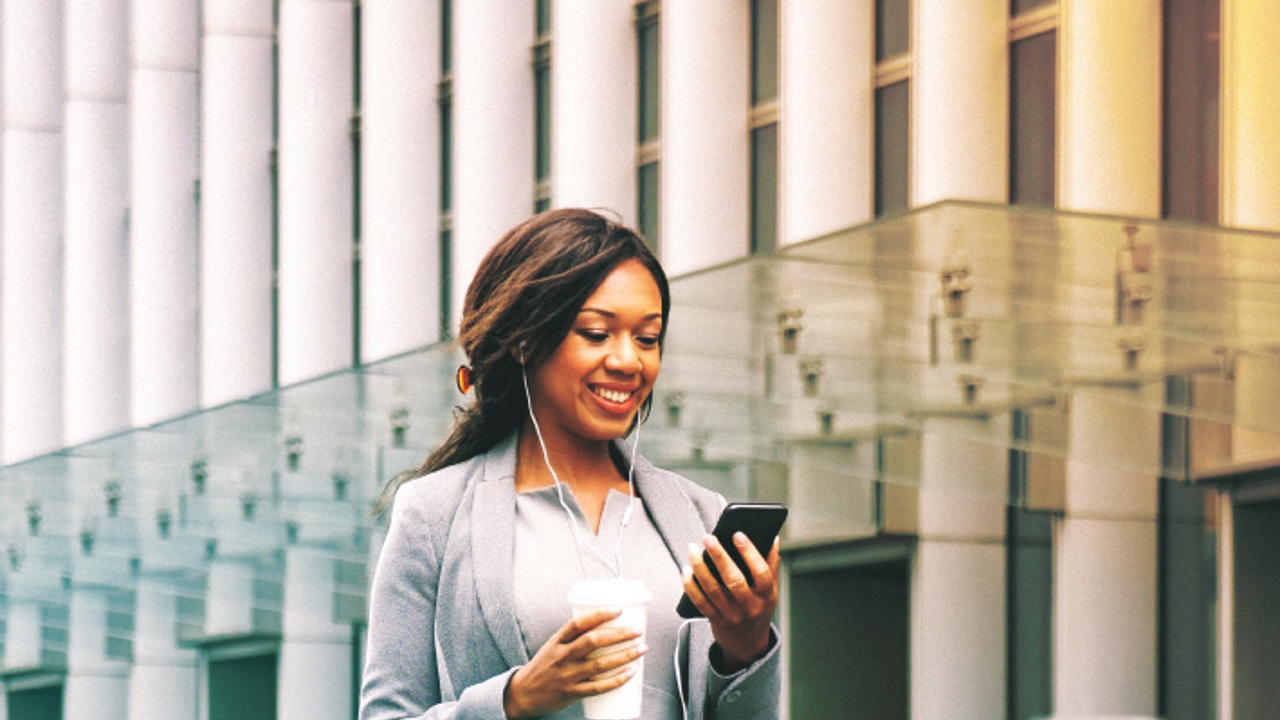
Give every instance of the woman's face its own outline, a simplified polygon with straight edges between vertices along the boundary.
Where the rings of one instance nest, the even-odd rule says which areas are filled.
[[[547,441],[606,441],[626,435],[641,404],[648,398],[660,369],[659,335],[662,328],[662,297],[651,273],[636,259],[621,262],[585,301],[570,330],[553,354],[528,377],[534,412]]]

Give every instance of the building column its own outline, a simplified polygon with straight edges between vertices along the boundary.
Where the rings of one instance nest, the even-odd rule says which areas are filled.
[[[199,657],[197,650],[182,646],[178,628],[180,622],[179,601],[184,592],[180,578],[203,565],[205,548],[203,540],[195,535],[170,537],[168,529],[158,530],[141,541],[140,563],[136,589],[132,661],[129,684],[128,720],[196,720],[200,716]]]
[[[272,2],[245,3],[234,0],[204,0],[201,93],[200,281],[200,405],[218,405],[266,390],[272,386],[273,361],[272,240],[273,106],[274,102]]]
[[[351,366],[354,360],[353,205],[353,151],[350,131],[353,112],[353,10],[351,0],[281,0],[279,36],[279,127],[280,229],[279,240],[279,381],[284,386]]]
[[[918,0],[913,5],[914,35],[911,42],[913,66],[911,80],[911,178],[912,206],[920,206],[947,199],[965,199],[999,203],[1007,202],[1009,178],[1009,53],[1008,30],[1009,4],[1006,0],[948,0],[923,2]]]
[[[128,711],[128,661],[110,658],[108,648],[109,626],[107,593],[98,589],[86,587],[73,587],[70,593],[68,664],[64,695],[63,720],[98,720],[102,718],[126,718]]]
[[[636,225],[636,152],[638,128],[637,68],[636,39],[633,6],[629,3],[601,3],[590,0],[558,0],[552,3],[552,122],[551,161],[553,205],[561,207],[578,206],[607,208],[617,212],[629,226]]]
[[[130,125],[131,162],[130,173],[131,199],[129,251],[131,367],[132,377],[139,380],[131,383],[130,425],[147,425],[194,411],[199,405],[199,379],[197,196],[198,190],[199,4],[191,1],[133,0],[131,16],[133,58]]]
[[[438,230],[440,222],[440,126],[436,100],[436,80],[440,74],[440,0],[386,0],[362,5],[362,45],[360,129],[362,149],[360,226],[361,292],[361,359],[367,363],[418,348],[440,337],[439,294],[435,283],[423,279],[440,277]]]
[[[1075,211],[1159,217],[1161,209],[1161,3],[1157,0],[1135,0],[1121,3],[1086,0],[1060,0],[1059,5],[1059,143],[1058,206]]]
[[[749,144],[750,74],[746,59],[750,57],[750,5],[743,2],[704,2],[664,4],[660,15],[662,108],[661,113],[661,232],[663,261],[669,274],[678,275],[747,255],[749,239]]]
[[[65,171],[64,343],[65,379],[64,391],[65,444],[73,445],[123,430],[129,426],[129,350],[128,147],[129,26],[127,0],[64,0],[66,64]]]
[[[308,547],[293,547],[286,550],[285,593],[283,618],[284,634],[280,651],[279,688],[279,719],[284,720],[316,720],[349,718],[352,704],[352,628],[334,622],[335,563],[333,555],[322,548]]]
[[[1160,421],[1158,411],[1112,402],[1089,390],[1077,390],[1070,399],[1069,440],[1065,510],[1056,540],[1056,565],[1054,571],[1054,709],[1057,714],[1068,717],[1102,714],[1154,716],[1157,702],[1157,543],[1158,479],[1153,469],[1160,465]]]
[[[1275,37],[1280,28],[1280,5],[1264,0],[1222,0],[1222,80],[1221,113],[1222,221],[1223,225],[1274,230],[1280,229],[1280,90],[1275,80],[1280,71],[1280,58],[1275,50]]]
[[[0,392],[0,459],[6,464],[58,449],[63,445],[63,71],[62,3],[58,0],[35,3],[8,3],[3,6],[4,137],[3,160],[3,227],[0,266]]]
[[[797,242],[863,223],[873,217],[874,153],[873,149],[874,7],[872,0],[814,0],[804,3],[786,2],[779,4],[779,56],[780,74],[779,103],[780,201],[780,244]]]
[[[998,420],[928,419],[922,435],[919,505],[919,536],[912,571],[910,636],[911,717],[923,720],[962,717],[1003,717],[1006,704],[1006,562],[1005,535],[1008,469],[1007,448],[964,438],[993,433],[988,425]]]
[[[453,261],[452,276],[454,313],[460,318],[467,288],[482,258],[509,228],[532,214],[534,185],[534,99],[530,50],[534,35],[534,14],[531,6],[513,12],[506,0],[475,0],[453,3],[453,162]]]

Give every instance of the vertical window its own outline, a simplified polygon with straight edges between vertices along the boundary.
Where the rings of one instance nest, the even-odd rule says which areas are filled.
[[[1055,204],[1056,157],[1056,16],[1042,13],[1027,13],[1011,19],[1010,78],[1010,203],[1050,207]]]
[[[1218,111],[1219,93],[1221,0],[1164,0],[1163,135],[1163,215],[1168,218],[1214,224],[1218,222],[1219,153],[1218,140],[1219,124]]]
[[[535,0],[535,36],[532,50],[535,98],[535,185],[534,212],[540,212],[550,207],[551,201],[550,175],[551,163],[551,0]]]
[[[750,188],[750,249],[752,253],[769,253],[777,248],[777,75],[778,13],[777,0],[752,0],[751,25]]]
[[[660,35],[659,17],[660,3],[656,0],[645,0],[634,5],[637,39],[638,91],[637,207],[638,229],[656,254],[659,248],[660,208]]]
[[[910,0],[877,0],[875,9],[876,67],[876,88],[874,96],[874,213],[878,216],[903,210],[909,206],[909,170],[910,24]]]
[[[353,343],[353,365],[361,364],[361,274],[362,196],[361,192],[362,170],[362,4],[358,1],[353,3],[353,40],[352,47],[353,77],[353,112],[350,123],[350,134],[352,146],[352,163],[353,171],[352,194],[353,203],[352,222]]]
[[[440,272],[439,319],[441,340],[450,338],[453,311],[452,304],[452,75],[451,67],[452,49],[452,0],[441,0],[441,56],[440,60],[441,76],[438,85],[438,100],[440,128],[440,211],[439,246]]]

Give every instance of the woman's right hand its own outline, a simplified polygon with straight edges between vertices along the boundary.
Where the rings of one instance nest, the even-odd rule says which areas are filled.
[[[602,693],[622,686],[634,673],[624,665],[642,656],[648,647],[637,641],[641,634],[630,628],[605,625],[619,616],[620,612],[607,610],[590,613],[569,621],[542,646],[531,660],[512,675],[504,692],[504,709],[508,719],[536,717],[557,711],[582,698]]]

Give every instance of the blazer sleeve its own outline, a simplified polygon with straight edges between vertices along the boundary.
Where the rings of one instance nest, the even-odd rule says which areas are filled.
[[[387,535],[377,563],[371,588],[365,665],[362,682],[359,720],[505,720],[503,693],[513,668],[466,689],[455,699],[445,697],[445,687],[437,661],[435,632],[438,582],[441,559],[439,549],[432,538],[431,520],[424,511],[423,485],[430,482],[429,478],[405,484],[398,492]]]
[[[780,714],[781,668],[780,643],[777,629],[771,626],[771,646],[764,656],[743,670],[728,676],[719,675],[708,655],[707,660],[707,701],[705,716],[710,720],[776,720]]]

